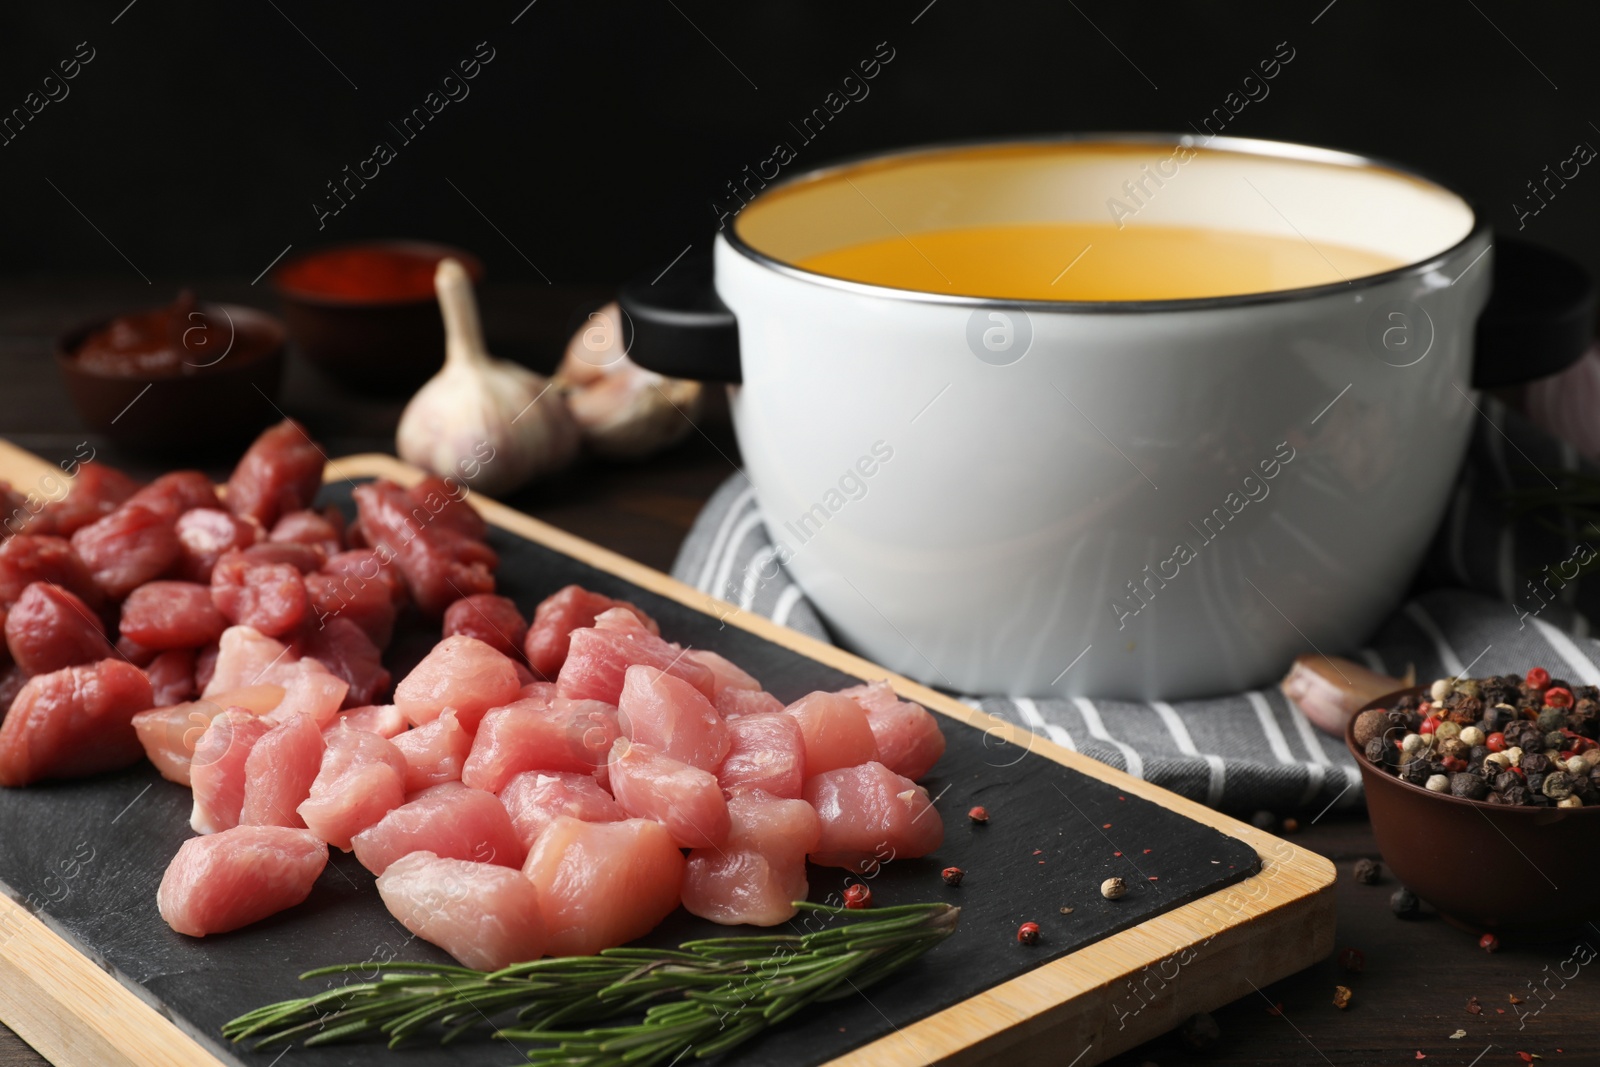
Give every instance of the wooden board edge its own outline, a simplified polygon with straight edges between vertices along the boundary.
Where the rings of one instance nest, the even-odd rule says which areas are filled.
[[[15,900],[0,895],[0,1019],[32,1047],[58,1067],[217,1067],[220,1061],[191,1036]]]
[[[834,1061],[838,1067],[893,1064],[911,1067],[949,1059],[986,1058],[1021,1039],[1010,1036],[1050,1030],[1052,1055],[1059,1056],[1057,1038],[1073,1033],[1088,1034],[1089,1065],[1170,1029],[1183,1020],[1158,1011],[1133,1013],[1134,1025],[1112,1013],[1117,991],[1177,955],[1196,954],[1185,966],[1207,961],[1204,971],[1212,974],[1210,1007],[1227,1003],[1249,990],[1306,967],[1332,952],[1334,866],[1329,860],[1231,817],[1073,751],[855,655],[702,592],[663,573],[478,494],[467,499],[491,523],[854,676],[869,680],[886,679],[900,694],[985,732],[999,743],[1035,753],[1109,783],[1249,844],[1262,860],[1259,874],[1095,943],[860,1048]],[[327,478],[386,477],[409,487],[425,474],[387,454],[361,454],[330,461]],[[1277,961],[1266,959],[1244,935],[1270,940]],[[1106,1031],[1107,1019],[1121,1023],[1114,1035]]]

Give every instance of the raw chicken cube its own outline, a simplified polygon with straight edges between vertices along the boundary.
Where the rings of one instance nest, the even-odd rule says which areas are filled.
[[[131,501],[109,514],[74,533],[71,540],[72,548],[88,567],[100,589],[112,599],[121,599],[142,584],[160,576],[177,561],[180,551],[173,520],[146,505]]]
[[[878,760],[896,773],[918,781],[929,772],[945,751],[945,738],[934,716],[918,703],[900,700],[887,681],[879,680],[869,684],[840,690],[839,695],[851,697],[865,710],[879,753]]]
[[[406,731],[409,725],[404,717],[394,705],[371,705],[350,708],[341,712],[338,719],[329,729],[339,729],[339,723],[348,723],[352,728],[365,730],[391,740]]]
[[[214,605],[210,588],[195,583],[157,580],[145,583],[132,591],[122,605],[119,629],[121,634],[147,648],[159,650],[196,648],[218,640],[229,623]]]
[[[723,791],[731,795],[751,789],[760,789],[775,797],[794,799],[800,797],[804,780],[805,748],[800,726],[794,716],[777,711],[740,717],[726,724],[730,745],[728,753],[717,773]]]
[[[271,729],[270,725],[244,708],[226,708],[209,723],[195,745],[190,770],[193,803],[190,825],[199,834],[211,834],[239,825],[246,785],[246,765],[253,745]]]
[[[479,640],[462,634],[443,638],[395,688],[394,703],[413,724],[423,725],[435,719],[446,706],[455,708],[464,729],[474,732],[486,711],[514,702],[521,685],[511,660]]]
[[[191,786],[191,766],[196,744],[212,721],[224,712],[224,705],[202,700],[146,710],[133,716],[132,723],[146,755],[164,778],[187,787]]]
[[[329,859],[327,846],[309,831],[277,826],[247,826],[185,841],[165,872],[156,896],[161,917],[178,933],[199,937],[238,929],[305,901]]]
[[[403,803],[406,761],[391,742],[373,733],[345,726],[324,733],[326,747],[319,772],[313,783],[309,798],[297,808],[308,827],[327,843],[348,852],[354,835],[379,821],[389,811]]]
[[[80,777],[131,765],[141,757],[143,749],[131,720],[135,714],[151,707],[152,690],[144,673],[120,659],[107,659],[94,664],[73,666],[29,679],[14,699],[0,729],[0,786],[23,786],[42,779]]]
[[[761,685],[755,678],[721,655],[708,650],[691,649],[685,652],[685,658],[706,667],[713,674],[714,695],[719,698],[727,689],[761,691]]]
[[[800,725],[805,744],[805,774],[808,779],[826,771],[858,765],[878,758],[877,746],[865,710],[853,700],[835,693],[813,692],[788,706],[786,713],[794,717]]]
[[[294,663],[299,655],[291,652],[288,646],[247,626],[232,626],[223,632],[219,644],[219,650],[211,677],[202,690],[202,695],[208,697],[218,693],[262,684],[265,674],[281,662]]]
[[[444,611],[443,632],[445,636],[460,634],[477,638],[513,660],[521,659],[528,625],[513,601],[508,598],[491,594],[478,594],[455,601]]]
[[[550,937],[546,951],[551,955],[588,955],[626,943],[649,932],[679,905],[685,859],[661,824],[643,818],[595,824],[560,815],[541,834],[522,870],[536,888]]]
[[[280,706],[283,702],[286,692],[284,686],[272,683],[259,684],[215,693],[203,698],[224,707],[242,707],[257,715],[266,715]]]
[[[713,676],[710,670],[685,658],[683,649],[652,634],[627,610],[615,608],[602,613],[595,626],[572,631],[567,656],[556,679],[559,693],[574,699],[598,699],[615,705],[619,700],[627,667],[638,664],[647,665],[684,679],[709,698],[714,694]]]
[[[627,667],[618,706],[618,717],[623,735],[635,742],[647,744],[680,761],[713,773],[729,751],[729,739],[727,728],[706,696],[686,681],[644,665]]]
[[[525,846],[530,849],[543,831],[559,816],[567,816],[587,822],[623,821],[628,815],[591,775],[568,772],[527,771],[514,776],[499,793],[499,799],[510,815],[515,829]]]
[[[227,506],[234,514],[249,517],[264,528],[271,528],[282,514],[307,508],[319,490],[325,460],[321,451],[296,421],[286,419],[262,433],[251,445],[230,476],[227,486]]]
[[[348,683],[329,672],[318,660],[307,658],[288,663],[280,662],[263,671],[263,679],[283,686],[284,693],[280,702],[264,715],[265,720],[274,725],[287,721],[295,715],[304,714],[313,718],[321,729],[333,723],[348,691]]]
[[[355,857],[369,870],[380,875],[395,861],[412,852],[427,851],[442,857],[519,868],[526,857],[526,849],[514,829],[508,812],[493,794],[467,787],[458,782],[448,782],[423,790],[353,837]]]
[[[695,849],[688,858],[682,903],[689,912],[722,924],[776,925],[792,918],[798,911],[793,902],[807,898],[806,856],[820,842],[821,824],[815,811],[803,800],[778,798],[757,789],[734,797],[728,803],[732,827],[724,849]]]
[[[416,851],[394,861],[376,881],[378,892],[392,915],[415,936],[441,947],[465,967],[492,971],[542,956],[548,936],[535,887],[519,871],[496,865],[441,857],[427,851]]]
[[[473,738],[461,727],[454,709],[447,707],[438,718],[419,728],[403,732],[392,738],[392,742],[401,752],[407,763],[405,787],[409,794],[444,782],[461,780],[463,766],[473,746]]]
[[[722,689],[715,701],[717,712],[727,722],[743,716],[785,711],[785,706],[782,701],[765,691],[733,688]]]
[[[297,714],[273,727],[253,744],[246,760],[244,797],[239,819],[240,825],[273,825],[304,828],[306,824],[296,809],[310,796],[311,788],[320,771],[325,744],[321,730],[311,715]]]
[[[4,633],[6,646],[16,664],[29,675],[46,674],[68,667],[91,663],[115,655],[100,620],[79,597],[58,585],[45,582],[35,582],[26,587],[21,596],[4,614]]]
[[[632,604],[587,591],[576,585],[568,585],[544,600],[536,607],[533,621],[528,630],[524,644],[525,654],[534,671],[546,679],[555,679],[567,657],[571,632],[578,629],[592,627],[600,614],[613,608],[623,608],[633,613],[652,634],[659,635],[659,627],[646,613]]]
[[[233,624],[248,626],[267,636],[281,636],[298,628],[307,617],[309,604],[301,571],[286,563],[265,563],[250,558],[243,552],[231,552],[217,562],[212,573],[210,592],[213,603],[220,614]]]
[[[721,846],[729,833],[729,811],[717,779],[708,772],[673,759],[648,745],[633,743],[624,738],[615,742],[610,753],[609,768],[612,791],[618,803],[630,816],[654,819],[664,825],[677,845],[689,848]]]
[[[218,560],[233,550],[247,548],[255,544],[261,535],[260,529],[253,521],[237,517],[219,507],[190,509],[176,520],[175,531],[180,547],[180,557],[176,569],[179,576],[186,580],[209,585],[214,567]]]
[[[809,859],[818,865],[842,867],[863,874],[872,873],[881,862],[924,856],[938,848],[943,839],[943,821],[929,799],[926,790],[875,761],[858,766],[832,770],[806,780],[803,797],[815,810],[822,824],[822,838]]]
[[[515,701],[488,713],[480,723],[461,777],[468,786],[498,793],[514,775],[527,771],[555,771],[593,774],[604,765],[613,742],[621,735],[614,707],[597,701],[570,701],[560,696],[550,700],[537,697]]]

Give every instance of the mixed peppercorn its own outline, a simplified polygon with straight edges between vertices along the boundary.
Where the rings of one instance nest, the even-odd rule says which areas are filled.
[[[1536,667],[1524,677],[1498,676],[1479,679],[1440,679],[1425,694],[1401,696],[1391,708],[1362,711],[1354,724],[1354,738],[1369,762],[1411,784],[1466,799],[1504,805],[1576,807],[1600,803],[1600,689],[1594,686],[1573,686]]]

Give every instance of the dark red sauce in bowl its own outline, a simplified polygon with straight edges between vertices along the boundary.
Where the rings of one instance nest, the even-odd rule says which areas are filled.
[[[398,241],[343,245],[312,251],[281,266],[274,275],[274,283],[281,295],[290,298],[358,303],[384,303],[434,300],[433,276],[438,263],[445,258],[461,258],[476,281],[482,277],[482,269],[474,257],[446,246]]]

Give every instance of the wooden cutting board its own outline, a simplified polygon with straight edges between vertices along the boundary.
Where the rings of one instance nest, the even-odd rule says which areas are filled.
[[[645,606],[670,639],[721,652],[748,669],[782,700],[864,679],[887,678],[902,695],[946,716],[947,754],[926,782],[946,823],[946,842],[931,858],[887,862],[871,886],[879,904],[944,899],[962,905],[962,925],[953,937],[893,980],[803,1017],[724,1060],[798,1065],[984,1062],[1003,1055],[1013,1064],[1093,1064],[1323,958],[1333,949],[1333,866],[1324,858],[1059,746],[831,646],[795,633],[489,500],[473,497],[502,556],[499,586],[528,612],[539,598],[572,581]],[[440,952],[407,936],[384,912],[367,873],[348,856],[336,856],[306,904],[241,932],[196,942],[168,931],[154,909],[154,886],[187,830],[187,793],[144,766],[86,781],[0,792],[0,1019],[61,1067],[271,1064],[279,1053],[224,1045],[216,1029],[222,1021],[260,1003],[308,993],[294,976],[314,966],[376,957],[444,961]],[[290,1053],[295,1064],[418,1067],[505,1058],[507,1050],[488,1044],[390,1051],[360,1043]],[[333,460],[327,471],[326,499],[347,507],[352,483],[376,476],[411,484],[422,475],[385,455]],[[54,467],[0,441],[0,476],[26,491]],[[680,911],[647,941],[665,945],[708,933],[707,926]],[[432,643],[419,633],[390,650],[397,676]],[[812,900],[842,890],[845,872],[811,868]],[[1100,898],[1099,883],[1115,874],[1131,887],[1121,902]],[[1017,945],[1015,928],[1029,919],[1044,928],[1040,945]],[[969,872],[959,890],[944,886],[937,873],[948,864]],[[979,802],[992,813],[988,826],[973,826],[964,813]]]

